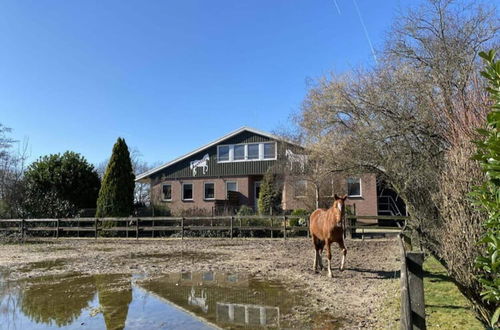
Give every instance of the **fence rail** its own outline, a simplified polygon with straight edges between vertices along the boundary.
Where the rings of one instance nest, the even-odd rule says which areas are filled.
[[[0,232],[15,233],[20,233],[24,239],[28,232],[31,237],[46,236],[41,233],[48,233],[57,238],[63,235],[80,237],[80,233],[94,233],[91,237],[97,238],[99,233],[114,232],[122,232],[127,237],[144,238],[167,232],[179,232],[182,239],[187,231],[225,231],[231,239],[236,232],[265,231],[269,233],[271,238],[280,236],[286,239],[290,233],[306,233],[309,237],[309,225],[308,216],[274,215],[272,216],[225,216],[203,217],[137,217],[115,218],[89,218],[29,219],[0,219]],[[402,227],[386,226],[378,224],[360,224],[358,220],[372,219],[398,221],[405,221],[408,217],[366,216],[346,216],[345,232],[350,238],[363,237],[369,234],[398,234]],[[297,225],[299,219],[303,219],[303,225]]]

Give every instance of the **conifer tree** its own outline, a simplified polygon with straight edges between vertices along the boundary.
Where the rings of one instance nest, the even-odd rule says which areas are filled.
[[[128,148],[123,138],[118,138],[113,148],[112,154],[104,175],[98,197],[96,217],[119,217],[128,216],[132,213],[133,207],[135,181],[134,183],[135,176],[133,172],[130,156]]]
[[[260,187],[260,191],[258,201],[258,209],[259,213],[265,215],[270,214],[272,208],[272,212],[277,212],[280,210],[280,206],[282,197],[282,188],[279,182],[278,177],[270,168],[264,176]]]

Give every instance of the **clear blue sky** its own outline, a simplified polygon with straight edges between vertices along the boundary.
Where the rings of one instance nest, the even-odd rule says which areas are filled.
[[[72,150],[81,153],[92,163],[98,163],[109,157],[112,146],[119,136],[124,137],[130,147],[138,148],[147,162],[165,162],[190,151],[244,125],[267,131],[288,125],[290,114],[298,111],[307,90],[307,79],[316,78],[331,71],[341,72],[353,67],[373,65],[374,61],[354,4],[353,0],[337,0],[340,15],[333,0],[239,0],[75,1],[27,1],[5,0],[0,2],[0,123],[13,129],[12,138],[21,139],[29,137],[32,161],[42,155]],[[413,0],[357,0],[366,28],[375,47],[379,46],[395,15]]]

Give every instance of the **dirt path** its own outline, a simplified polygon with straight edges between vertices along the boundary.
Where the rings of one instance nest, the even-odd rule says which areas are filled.
[[[384,303],[393,292],[394,284],[398,279],[397,271],[399,267],[397,242],[392,239],[351,240],[346,242],[348,250],[345,272],[338,271],[340,252],[336,247],[333,251],[335,263],[334,278],[328,278],[325,271],[318,275],[312,271],[313,257],[312,244],[309,239],[299,238],[285,241],[281,239],[223,239],[115,240],[108,239],[90,240],[49,240],[20,245],[0,245],[0,267],[9,269],[9,278],[13,279],[68,272],[79,272],[87,274],[120,273],[140,273],[152,276],[170,272],[195,271],[219,271],[242,272],[277,280],[288,283],[291,290],[302,290],[309,305],[296,313],[305,318],[314,313],[320,312],[344,318],[344,328],[387,328],[391,320],[379,318]]]

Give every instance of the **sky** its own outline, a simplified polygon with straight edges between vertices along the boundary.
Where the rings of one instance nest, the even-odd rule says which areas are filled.
[[[20,141],[28,139],[31,162],[41,156],[71,150],[82,154],[90,163],[97,164],[108,158],[118,137],[124,137],[129,147],[139,151],[147,163],[163,163],[189,152],[243,126],[270,132],[290,125],[290,116],[299,111],[311,81],[332,72],[339,73],[362,66],[371,67],[375,64],[370,45],[379,49],[395,17],[414,0],[247,0],[151,0],[147,1],[97,0],[74,1],[58,0],[2,0],[0,4],[0,123],[12,129],[11,137]]]

